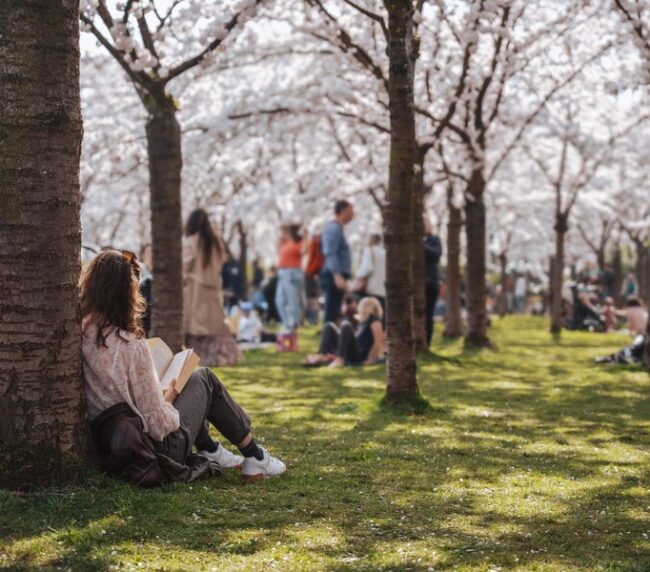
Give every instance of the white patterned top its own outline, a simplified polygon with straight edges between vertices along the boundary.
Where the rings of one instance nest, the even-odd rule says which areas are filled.
[[[83,366],[88,414],[91,420],[97,417],[105,410],[119,403],[127,403],[142,420],[144,429],[155,441],[162,441],[165,436],[179,428],[179,414],[175,408],[164,400],[158,376],[145,339],[120,330],[116,328],[106,330],[106,347],[96,345],[97,325],[93,320],[85,319],[83,326]]]

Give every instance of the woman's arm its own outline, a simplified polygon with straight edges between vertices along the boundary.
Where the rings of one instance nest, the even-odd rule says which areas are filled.
[[[371,331],[373,335],[373,345],[365,363],[370,364],[374,363],[383,356],[385,349],[385,335],[382,323],[380,320],[376,320],[371,325]]]
[[[188,273],[191,268],[196,257],[196,252],[195,245],[193,239],[189,238],[184,238],[182,244],[182,262],[183,272]]]
[[[175,392],[170,393],[165,397],[162,390],[146,341],[142,339],[131,338],[125,348],[128,365],[128,379],[130,391],[134,405],[145,421],[147,433],[155,440],[160,441],[168,434],[178,429],[179,425],[179,416],[178,412],[171,403],[174,397]]]

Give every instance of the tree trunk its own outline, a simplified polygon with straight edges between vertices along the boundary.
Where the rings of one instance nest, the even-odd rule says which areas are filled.
[[[465,337],[465,344],[471,347],[486,348],[493,347],[487,335],[486,288],[486,213],[484,201],[485,182],[482,167],[474,169],[467,187],[467,198],[465,208],[465,227],[467,242],[467,310],[468,330]]]
[[[388,352],[386,400],[392,404],[407,403],[418,395],[415,346],[413,332],[413,290],[412,286],[413,270],[413,227],[412,212],[414,163],[415,159],[414,72],[415,55],[413,51],[413,2],[396,2],[384,0],[388,15],[389,39],[388,45],[391,140],[388,189],[384,220],[387,257],[387,348]]]
[[[155,99],[151,99],[148,106],[149,115],[146,126],[150,179],[152,248],[153,260],[152,305],[152,332],[154,336],[162,338],[175,351],[180,350],[183,343],[182,321],[183,317],[182,284],[182,259],[181,248],[182,232],[181,209],[181,173],[182,163],[180,129],[176,116],[174,103],[171,97],[162,94]]]
[[[425,286],[426,278],[423,240],[425,231],[423,222],[424,210],[424,202],[426,194],[426,189],[424,181],[424,165],[425,155],[422,150],[418,150],[414,176],[413,200],[412,202],[413,210],[412,214],[413,220],[413,300],[414,324],[414,338],[416,351],[424,351],[428,350],[426,330],[426,303]]]
[[[643,359],[643,363],[646,369],[650,372],[650,320],[649,318],[648,323],[646,330],[646,336],[645,349]],[[650,303],[650,300],[646,300],[646,303]]]
[[[65,459],[78,458],[83,451],[81,328],[78,297],[78,284],[80,268],[80,204],[79,167],[82,132],[79,93],[79,1],[40,2],[33,0],[8,0],[0,3],[0,443],[5,448],[39,445],[30,472],[30,482],[50,479],[47,452],[57,451],[57,464]],[[0,464],[0,487],[7,485],[12,476],[6,469],[20,471],[21,467]]]
[[[507,281],[507,268],[508,260],[506,251],[499,254],[500,274],[500,282],[501,290],[498,298],[496,302],[497,306],[497,312],[502,319],[507,313],[507,295],[506,291]]]
[[[639,287],[639,297],[647,301],[650,297],[650,247],[641,240],[635,240],[636,259],[635,272]]]
[[[241,220],[237,222],[237,227],[239,235],[239,243],[240,253],[239,262],[241,281],[241,298],[245,300],[248,298],[248,275],[247,271],[248,259],[248,247],[247,234]]]
[[[552,303],[551,310],[551,320],[550,331],[554,334],[558,334],[562,331],[563,323],[562,309],[563,303],[562,291],[563,285],[563,275],[565,259],[564,249],[565,243],[565,236],[568,229],[567,217],[564,213],[556,214],[555,232],[556,234],[556,244],[553,269],[551,280],[551,299]]]
[[[623,269],[622,254],[620,245],[617,245],[613,259],[613,271],[614,275],[613,284],[613,297],[616,305],[621,306],[623,302],[621,295],[621,291],[623,279]]]
[[[447,195],[448,210],[447,237],[447,273],[446,277],[447,291],[447,298],[446,325],[442,336],[452,339],[460,338],[463,334],[460,288],[461,282],[460,261],[461,251],[462,211],[453,205],[451,189]]]

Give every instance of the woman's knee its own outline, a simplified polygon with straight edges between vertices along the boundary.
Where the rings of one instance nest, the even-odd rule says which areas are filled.
[[[341,332],[346,331],[354,333],[354,327],[350,321],[346,320],[344,320],[341,324],[340,328]]]
[[[219,388],[223,387],[223,386],[219,379],[213,371],[208,367],[203,366],[199,368],[192,373],[190,379],[195,378],[202,383],[210,387],[215,388]]]

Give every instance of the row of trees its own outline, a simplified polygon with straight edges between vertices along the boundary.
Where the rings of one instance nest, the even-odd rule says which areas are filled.
[[[632,143],[645,126],[645,116],[629,101],[647,102],[647,95],[631,85],[620,55],[632,38],[650,73],[648,10],[639,1],[576,2],[561,12],[542,0],[395,1],[308,0],[303,4],[288,1],[232,0],[223,3],[145,0],[60,2],[46,8],[34,2],[8,2],[0,12],[1,201],[0,394],[5,395],[0,433],[3,442],[46,442],[68,451],[78,448],[80,423],[79,326],[76,310],[79,236],[79,201],[83,196],[86,216],[115,242],[123,223],[151,234],[154,254],[154,332],[178,347],[181,342],[180,236],[182,203],[203,202],[245,235],[247,226],[254,233],[262,215],[315,217],[341,191],[359,200],[364,227],[373,219],[383,224],[388,254],[388,400],[397,404],[417,397],[416,351],[423,346],[422,304],[423,262],[420,256],[423,212],[446,212],[447,272],[450,314],[446,335],[464,335],[468,345],[488,347],[485,286],[488,248],[498,254],[504,269],[517,248],[530,254],[530,244],[547,242],[549,228],[556,232],[552,298],[559,301],[566,237],[574,210],[592,207],[598,194],[612,196],[611,183],[618,178],[623,198],[631,180],[643,180],[644,159]],[[608,220],[647,250],[647,227],[636,205],[623,212],[615,200]],[[85,54],[82,86],[87,124],[80,193],[79,41],[77,22],[98,44]],[[460,290],[463,241],[466,253],[467,325],[460,321]],[[586,243],[593,241],[593,227],[611,228],[609,223],[582,227]],[[128,84],[111,74],[118,65]],[[538,247],[535,256],[547,257],[547,247]],[[552,327],[559,327],[555,308]]]

